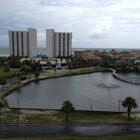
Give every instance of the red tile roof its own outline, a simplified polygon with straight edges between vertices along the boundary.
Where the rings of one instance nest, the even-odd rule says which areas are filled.
[[[119,52],[118,52],[113,49],[114,50],[112,50],[108,53],[113,54],[119,54]]]
[[[136,60],[140,60],[140,56],[136,58],[134,59]]]
[[[131,53],[127,51],[124,51],[120,52],[120,54],[129,54]]]

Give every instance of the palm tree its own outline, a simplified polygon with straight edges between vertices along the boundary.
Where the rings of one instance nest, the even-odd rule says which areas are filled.
[[[63,102],[61,109],[65,114],[66,112],[66,123],[68,121],[68,117],[69,113],[73,112],[75,109],[73,106],[73,104],[71,103],[72,102],[67,100]]]
[[[71,73],[72,63],[70,63],[72,62],[68,63],[68,67],[70,70]]]
[[[63,59],[60,59],[61,63],[61,67],[62,67],[62,63]]]
[[[36,70],[34,74],[35,78],[38,79],[39,75],[40,75],[38,71]]]
[[[12,81],[13,75],[14,74],[11,74],[7,77],[10,79],[10,86]]]
[[[0,111],[3,106],[4,108],[4,104],[0,102]]]
[[[27,77],[29,78],[29,82],[31,77],[31,76]]]
[[[45,57],[43,55],[41,58],[43,62],[44,65],[44,61]]]
[[[56,65],[57,67],[57,64],[58,60],[56,59],[55,58]]]
[[[21,73],[17,73],[16,78],[17,76],[19,83],[20,81],[19,77],[20,78],[21,77]]]
[[[4,72],[10,72],[10,67],[8,65],[4,67]]]
[[[132,108],[136,108],[137,107],[137,103],[136,103],[135,99],[134,99],[131,97],[126,97],[124,101],[122,101],[122,105],[124,108],[127,107],[128,117],[130,121],[130,115]]]
[[[54,74],[56,74],[56,70],[58,69],[54,68]]]
[[[0,85],[2,85],[2,90],[4,90],[4,85],[8,84],[7,83],[6,79],[2,78],[0,78]]]

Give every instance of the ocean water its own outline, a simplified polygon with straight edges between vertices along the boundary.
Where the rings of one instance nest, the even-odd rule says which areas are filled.
[[[9,56],[9,47],[5,46],[0,46],[0,56]],[[36,53],[41,54],[45,54],[46,50],[46,48],[41,47],[37,48],[37,50],[38,52]]]
[[[95,50],[99,50],[100,52],[104,51],[104,50],[108,52],[113,49],[114,49],[119,52],[123,51],[124,50],[130,51],[133,50],[139,50],[140,52],[140,49],[138,48],[72,48],[72,53],[74,56],[74,50],[78,49],[85,50],[93,50],[91,51]],[[0,46],[0,56],[9,56],[9,47],[7,46]],[[37,50],[38,50],[37,54],[46,54],[46,48],[44,47],[38,47]]]

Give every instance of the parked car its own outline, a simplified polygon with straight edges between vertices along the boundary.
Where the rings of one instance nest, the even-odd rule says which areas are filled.
[[[26,80],[28,78],[24,76],[22,76],[21,78],[20,76],[20,80]]]

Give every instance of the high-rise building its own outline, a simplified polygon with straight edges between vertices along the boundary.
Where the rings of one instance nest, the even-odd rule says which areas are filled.
[[[46,53],[48,57],[53,58],[57,57],[58,56],[70,56],[72,53],[72,33],[62,32],[55,32],[55,30],[53,29],[47,29],[46,32],[46,49],[47,53]]]
[[[20,56],[24,57],[26,56],[30,58],[31,58],[37,55],[37,30],[32,28],[28,28],[28,31],[11,31],[10,29],[9,34],[9,47],[10,55],[16,56]]]

